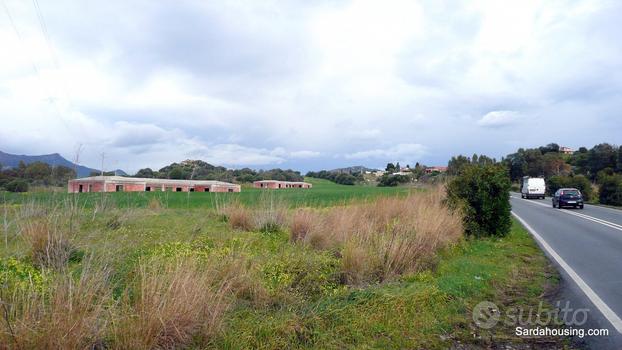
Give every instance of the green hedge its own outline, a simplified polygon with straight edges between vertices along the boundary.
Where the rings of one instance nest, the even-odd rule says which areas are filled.
[[[547,180],[547,193],[550,195],[554,194],[558,189],[563,188],[575,188],[579,190],[582,194],[585,201],[588,201],[594,197],[591,181],[588,178],[582,175],[578,175],[574,176],[553,176]]]
[[[503,236],[509,233],[511,225],[511,207],[509,201],[509,192],[511,188],[510,179],[507,168],[501,165],[469,165],[455,178],[447,186],[448,201],[453,207],[460,208],[464,211],[464,219],[465,233],[476,237],[491,236]]]
[[[611,205],[622,206],[622,175],[618,174],[614,174],[616,175],[603,176],[600,182],[599,199],[600,203],[605,204]]]

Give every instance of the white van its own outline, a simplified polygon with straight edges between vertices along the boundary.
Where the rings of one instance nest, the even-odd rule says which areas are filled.
[[[544,178],[532,178],[527,176],[523,178],[523,182],[521,188],[521,198],[538,198],[545,199],[545,193],[546,187]]]

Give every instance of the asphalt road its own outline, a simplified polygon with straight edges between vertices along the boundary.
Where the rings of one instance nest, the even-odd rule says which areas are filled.
[[[573,310],[588,309],[586,323],[582,325],[569,325],[569,327],[586,329],[595,328],[609,328],[609,336],[596,336],[574,337],[575,345],[592,349],[622,349],[622,210],[586,205],[584,209],[554,209],[548,196],[545,200],[521,199],[520,194],[512,193],[511,201],[513,214],[526,225],[540,246],[561,273],[562,278],[559,291],[553,301],[563,307],[567,305]],[[575,318],[580,324],[581,313],[577,313]]]

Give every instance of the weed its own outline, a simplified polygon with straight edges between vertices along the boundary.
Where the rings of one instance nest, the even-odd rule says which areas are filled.
[[[135,280],[128,288],[122,300],[121,313],[113,326],[113,348],[126,349],[132,348],[147,349],[159,348],[166,349],[188,346],[196,339],[207,341],[212,333],[219,328],[224,312],[229,308],[230,302],[227,297],[229,288],[227,281],[217,281],[212,272],[203,270],[194,260],[181,260],[175,263],[154,261],[154,260],[144,262],[139,265]]]
[[[28,243],[30,247],[30,257],[35,264],[42,267],[49,267],[57,269],[62,269],[70,259],[75,249],[73,245],[70,241],[68,235],[61,226],[53,217],[47,217],[37,220],[31,220],[22,224],[21,232],[22,236]]]

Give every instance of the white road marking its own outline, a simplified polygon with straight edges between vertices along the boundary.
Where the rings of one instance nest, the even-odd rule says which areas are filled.
[[[584,293],[588,298],[607,319],[618,332],[622,334],[622,320],[589,286],[563,259],[525,220],[512,211],[512,215],[518,219],[521,223],[539,243],[542,247],[560,266],[571,278]]]
[[[598,223],[603,225],[617,230],[622,231],[622,225],[608,221],[588,215],[571,211],[566,209],[562,209],[557,211],[575,216],[594,222]],[[546,204],[539,202],[529,201],[525,201],[530,204],[539,205],[544,207],[548,207],[553,208]],[[513,199],[519,199],[519,198],[512,196]]]
[[[561,210],[569,214],[584,218],[585,219],[596,222],[615,229],[620,230],[622,231],[622,225],[621,225],[588,215],[574,212],[564,209]]]

